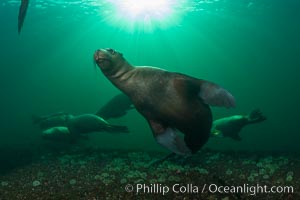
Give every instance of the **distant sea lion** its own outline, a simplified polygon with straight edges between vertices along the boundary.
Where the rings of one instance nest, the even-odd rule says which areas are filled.
[[[19,7],[18,22],[18,34],[22,33],[21,32],[22,27],[25,19],[29,3],[29,0],[21,0],[20,9]]]
[[[236,115],[219,119],[214,121],[212,127],[211,136],[218,137],[228,137],[233,139],[234,140],[240,141],[242,139],[239,134],[243,127],[250,124],[259,123],[266,120],[266,118],[259,109],[255,109],[248,115]]]
[[[128,96],[122,93],[115,96],[102,107],[101,108],[96,114],[106,120],[110,119],[111,118],[118,118],[123,116],[126,115],[127,111],[134,108],[132,105],[132,103]]]
[[[41,136],[45,139],[60,141],[64,141],[67,139],[76,139],[81,136],[92,132],[100,132],[119,133],[123,132],[128,133],[129,131],[126,126],[114,125],[109,123],[102,118],[96,115],[92,114],[84,114],[75,116],[62,112],[57,113],[46,116],[38,117],[34,117],[33,120],[34,124],[38,124],[43,131]]]
[[[197,152],[207,141],[209,137],[212,124],[212,115],[209,105],[231,107],[235,107],[235,102],[234,98],[229,92],[217,85],[211,82],[195,78],[179,73],[171,72],[155,67],[134,67],[126,61],[122,54],[112,49],[99,49],[94,54],[94,59],[103,74],[118,88],[129,97],[139,113],[143,115],[148,122],[155,138],[157,142],[175,153],[183,155]],[[176,128],[184,134],[184,140],[176,134]]]

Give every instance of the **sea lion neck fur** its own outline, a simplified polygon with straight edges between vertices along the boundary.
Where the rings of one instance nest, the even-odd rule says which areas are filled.
[[[136,68],[130,64],[124,59],[124,62],[120,63],[119,63],[111,70],[107,73],[105,73],[103,72],[106,77],[116,86],[122,90],[124,90],[124,87],[130,78],[133,74],[133,70]]]
[[[100,49],[95,52],[94,57],[96,62],[103,73],[113,84],[123,92],[128,91],[129,87],[127,86],[133,81],[130,81],[131,77],[136,73],[136,68],[132,65],[124,58],[122,54],[116,51],[111,52],[111,51],[104,49]]]

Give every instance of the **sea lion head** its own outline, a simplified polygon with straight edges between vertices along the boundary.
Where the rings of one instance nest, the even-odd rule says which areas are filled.
[[[125,59],[123,58],[123,54],[114,50],[115,49],[107,48],[105,49],[99,49],[95,51],[94,56],[94,60],[95,62],[103,73],[106,75],[112,75],[114,74],[127,63]]]

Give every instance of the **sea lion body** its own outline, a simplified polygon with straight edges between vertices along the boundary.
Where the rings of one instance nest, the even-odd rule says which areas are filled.
[[[98,132],[121,133],[128,133],[129,131],[126,126],[114,125],[109,123],[105,120],[97,115],[91,114],[85,114],[74,116],[69,114],[63,113],[56,114],[44,117],[40,117],[36,123],[40,123],[39,124],[42,130],[42,137],[45,139],[60,141],[58,140],[64,141],[69,139],[73,140],[79,137],[82,137],[82,135],[94,132]]]
[[[128,94],[137,110],[147,119],[153,131],[154,136],[157,137],[161,132],[159,129],[163,130],[169,127],[177,129],[183,133],[185,133],[185,140],[192,152],[198,151],[207,141],[209,137],[212,121],[212,115],[209,106],[203,103],[197,94],[180,87],[180,84],[183,84],[184,80],[189,79],[190,77],[177,73],[173,73],[153,67],[140,67],[135,69],[131,72],[134,74],[126,87],[135,89],[133,91],[130,89],[125,92]]]
[[[84,134],[94,132],[101,132],[106,131],[111,132],[111,127],[115,126],[117,125],[111,125],[106,121],[102,118],[96,115],[92,114],[81,114],[83,115],[74,116],[68,120],[68,127],[72,134]]]
[[[20,35],[22,27],[26,16],[27,8],[28,10],[29,0],[21,0],[21,4],[19,9],[18,22],[18,32]]]
[[[112,83],[129,97],[137,110],[143,115],[148,122],[155,138],[159,143],[175,153],[184,155],[197,152],[208,140],[212,123],[212,115],[208,104],[218,105],[230,107],[235,103],[232,95],[225,90],[210,82],[194,78],[183,74],[171,72],[154,67],[133,67],[123,58],[122,54],[110,49],[100,49],[95,52],[94,59],[103,73]],[[184,142],[175,132],[176,129],[181,131],[184,135]]]
[[[235,140],[239,141],[242,139],[239,134],[243,127],[250,124],[258,123],[262,122],[266,120],[266,118],[263,114],[259,109],[255,109],[248,115],[236,115],[219,119],[214,121],[213,124],[212,128],[211,133],[212,136],[223,137],[229,137]]]

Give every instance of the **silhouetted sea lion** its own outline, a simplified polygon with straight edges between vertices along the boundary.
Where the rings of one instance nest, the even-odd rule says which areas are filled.
[[[136,108],[145,118],[148,122],[155,138],[158,143],[164,146],[173,152],[184,155],[197,152],[207,141],[209,137],[212,124],[212,115],[209,105],[231,107],[235,107],[235,101],[233,96],[226,90],[211,82],[194,78],[180,73],[169,72],[165,70],[154,67],[135,67],[129,64],[125,59],[122,54],[112,49],[99,49],[94,54],[94,59],[98,66],[106,77],[118,88],[130,98]],[[176,134],[176,128],[184,134],[184,140]]]
[[[127,111],[134,108],[130,99],[124,94],[122,93],[115,96],[102,107],[101,108],[96,114],[96,115],[101,117],[106,120],[110,119],[111,118],[118,118],[123,116],[126,115]]]
[[[42,134],[43,138],[52,140],[61,141],[65,141],[71,139],[76,139],[81,136],[92,132],[98,132],[121,133],[128,133],[129,131],[126,126],[114,125],[109,123],[105,120],[97,115],[91,114],[85,114],[74,116],[70,114],[64,112],[55,113],[50,115],[38,117],[39,116],[34,116],[33,119],[34,124],[38,124],[43,131]]]
[[[20,35],[22,27],[25,19],[29,3],[29,0],[21,0],[20,9],[19,7],[18,22],[18,32]]]

